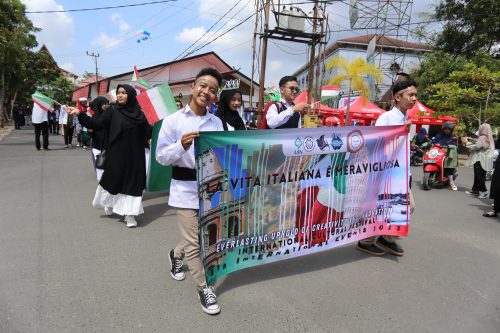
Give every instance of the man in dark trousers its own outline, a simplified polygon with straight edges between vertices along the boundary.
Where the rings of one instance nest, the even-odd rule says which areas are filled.
[[[48,116],[48,112],[42,109],[38,104],[34,103],[32,113],[32,122],[35,128],[35,141],[36,149],[39,150],[41,149],[40,134],[42,134],[43,140],[43,150],[49,150],[48,145],[49,147],[49,139]]]
[[[15,129],[21,129],[21,108],[17,103],[14,106],[13,111],[13,115],[15,127]]]

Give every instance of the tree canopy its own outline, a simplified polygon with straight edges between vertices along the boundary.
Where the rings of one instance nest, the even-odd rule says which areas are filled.
[[[18,0],[1,0],[0,5],[0,127],[2,127],[4,119],[8,119],[11,108],[16,100],[24,102],[28,101],[30,96],[37,88],[48,91],[50,87],[54,85],[68,93],[68,85],[61,81],[62,75],[52,57],[46,52],[37,52],[33,50],[38,45],[34,33],[39,31],[25,15],[25,5]]]
[[[441,0],[435,7],[435,12],[433,16],[437,20],[445,22],[443,28],[435,40],[435,47],[456,57],[460,55],[469,58],[473,57],[479,50],[483,50],[495,56],[500,56],[500,49],[499,45],[500,33],[500,8],[498,0]]]

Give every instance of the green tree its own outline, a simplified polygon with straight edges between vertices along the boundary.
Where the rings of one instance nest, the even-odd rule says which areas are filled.
[[[433,84],[428,87],[428,99],[427,104],[431,107],[439,111],[457,117],[460,122],[464,124],[466,128],[471,130],[478,127],[478,123],[487,122],[496,126],[500,125],[500,71],[493,72],[485,67],[479,67],[470,61],[464,65],[462,69],[454,71],[447,77],[445,81]]]
[[[483,50],[499,57],[500,51],[497,46],[500,41],[500,8],[498,0],[441,0],[435,7],[433,18],[445,22],[442,30],[435,39],[435,48],[442,50],[450,54],[454,57],[461,55],[467,58],[471,58],[476,54],[478,50]]]
[[[11,82],[11,78],[18,69],[22,61],[26,59],[26,53],[30,52],[29,50],[37,45],[35,37],[33,33],[38,30],[34,28],[30,20],[28,20],[24,13],[25,7],[19,0],[4,0],[0,2],[0,127],[4,126],[4,120],[7,115],[5,109],[6,94],[10,87]]]
[[[362,96],[369,97],[369,86],[367,82],[367,76],[370,75],[379,83],[382,79],[382,74],[380,70],[373,65],[369,64],[362,58],[355,58],[352,62],[340,57],[333,57],[326,65],[326,69],[329,70],[333,68],[338,69],[340,72],[331,78],[328,83],[338,85],[342,84],[344,81],[348,81],[348,99],[346,113],[346,122],[345,120],[346,127],[349,123],[349,119],[350,103],[352,91],[359,91]]]
[[[37,52],[31,51],[37,46],[37,42],[34,33],[40,30],[34,27],[32,23],[24,14],[25,6],[18,0],[2,0],[0,3],[0,127],[3,127],[5,119],[9,119],[14,104],[16,100],[28,101],[31,94],[39,87],[48,87],[61,75],[55,62],[49,54],[45,52]]]

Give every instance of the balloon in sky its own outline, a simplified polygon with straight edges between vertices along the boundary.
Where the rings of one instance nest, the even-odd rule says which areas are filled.
[[[137,38],[137,43],[141,43],[139,42],[144,41],[151,39],[150,32],[149,32],[145,30],[139,30],[141,31],[137,31],[135,35]]]

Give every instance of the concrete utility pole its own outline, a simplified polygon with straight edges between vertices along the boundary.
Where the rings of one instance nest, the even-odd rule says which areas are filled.
[[[94,54],[94,52],[90,53],[87,50],[86,54],[91,57],[93,58],[95,64],[95,68],[96,82],[97,93],[99,92],[98,79],[98,70],[97,59],[100,55],[98,54],[100,53]]]
[[[252,62],[251,81],[250,90],[249,103],[250,103],[249,107],[249,111],[253,111],[253,105],[254,85],[253,86],[255,70],[256,46],[257,32],[259,17],[259,5],[260,1],[256,0],[255,2],[256,12],[255,23],[253,40],[252,53]]]
[[[320,42],[315,39],[311,39],[310,50],[310,56],[308,74],[308,86],[307,103],[310,104],[311,102],[311,97],[313,92],[314,74],[314,68],[315,52],[316,42]],[[312,29],[313,34],[315,34],[317,29],[318,2],[319,1],[315,0],[314,3],[314,13]]]
[[[258,114],[257,123],[260,128],[264,106],[264,92],[266,64],[267,54],[268,31],[269,27],[269,18],[270,4],[270,0],[265,0],[264,11],[264,29],[262,37],[262,46],[261,63],[260,74],[259,87]]]

